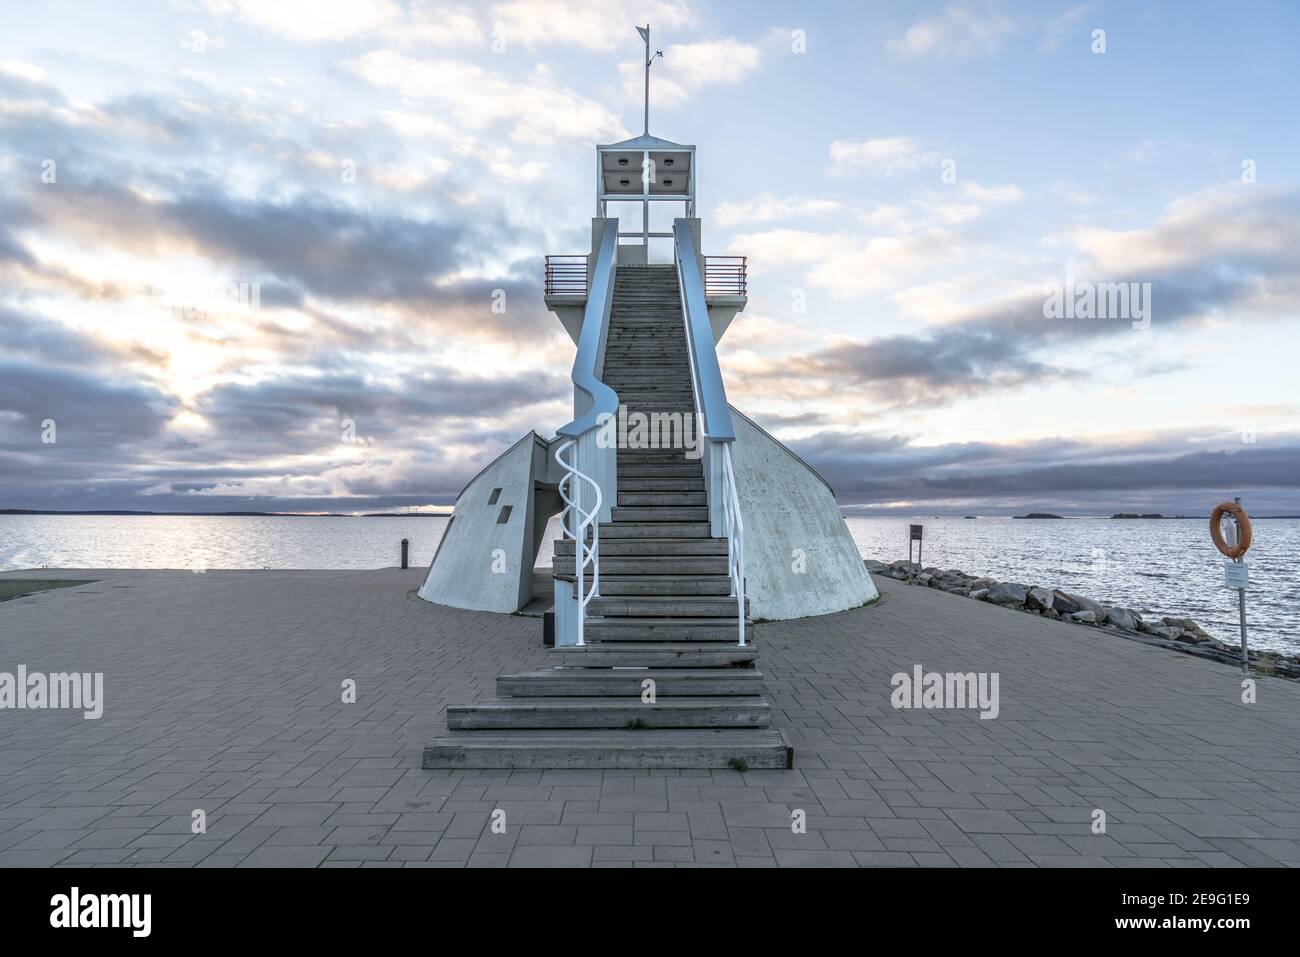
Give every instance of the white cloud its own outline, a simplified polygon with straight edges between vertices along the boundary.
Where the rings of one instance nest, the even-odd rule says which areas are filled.
[[[778,197],[768,192],[753,198],[737,202],[719,204],[714,211],[713,221],[720,225],[728,226],[746,223],[758,223],[829,215],[841,211],[844,207],[842,203],[836,200],[796,197]]]
[[[499,122],[514,122],[514,138],[541,144],[557,138],[591,142],[624,134],[616,117],[604,106],[551,83],[545,71],[535,72],[532,82],[517,82],[464,61],[417,59],[385,50],[373,51],[348,64],[350,69],[373,84],[393,89],[406,98],[443,104],[459,123],[471,129],[482,129]]]
[[[17,60],[0,61],[0,72],[30,83],[40,83],[45,79],[46,73],[42,68]]]
[[[431,10],[421,7],[412,7],[413,17],[411,21],[385,27],[377,35],[386,42],[399,47],[423,46],[444,47],[466,47],[482,45],[486,42],[486,35],[474,10],[464,7],[441,5]]]
[[[684,0],[653,0],[638,3],[633,11],[607,0],[510,0],[492,7],[493,34],[505,42],[506,48],[516,43],[528,46],[551,44],[572,46],[603,52],[641,43],[633,24],[649,22],[652,27],[652,42],[663,36],[660,28],[675,29],[694,23],[694,15]]]
[[[1083,228],[1069,235],[1099,273],[1110,276],[1165,272],[1198,267],[1209,262],[1247,259],[1256,263],[1262,260],[1300,265],[1300,221],[1292,213],[1296,203],[1294,194],[1259,186],[1232,185],[1185,196],[1168,205],[1156,225],[1145,229],[1119,230]]]
[[[964,255],[965,250],[950,230],[934,229],[907,236],[879,236],[865,240],[855,235],[788,229],[778,229],[739,235],[730,246],[730,253],[749,255],[752,264],[812,265],[807,279],[811,285],[845,297],[896,287],[907,277],[939,261],[955,261]]]
[[[1049,51],[1056,50],[1066,33],[1075,28],[1082,20],[1083,16],[1092,10],[1096,5],[1091,2],[1085,2],[1070,7],[1049,22],[1045,29],[1045,34],[1042,44],[1042,49]]]
[[[1017,31],[1017,24],[1010,18],[997,12],[976,13],[964,7],[955,5],[947,8],[938,15],[920,20],[907,29],[901,36],[889,40],[887,45],[890,52],[900,56],[960,56],[998,53],[1004,38]]]
[[[300,42],[336,41],[366,34],[397,20],[401,13],[400,7],[392,0],[206,0],[207,7],[214,14],[242,19],[254,25]]]
[[[211,36],[201,29],[195,29],[190,30],[181,38],[180,45],[191,52],[199,54],[205,53],[210,48],[222,48],[225,44],[223,38]]]
[[[1016,186],[1011,184],[996,186],[985,186],[973,181],[966,181],[962,187],[962,192],[967,198],[981,203],[996,204],[1018,202],[1024,198],[1023,190]]]
[[[854,142],[842,140],[833,141],[829,148],[831,165],[829,171],[833,176],[859,171],[893,174],[926,166],[938,165],[940,157],[936,152],[924,150],[912,137],[899,136]]]
[[[759,47],[733,38],[674,45],[665,48],[663,59],[656,59],[651,71],[651,107],[673,108],[684,103],[706,86],[738,84],[761,65],[762,53]],[[642,103],[644,92],[644,63],[639,59],[620,63],[618,68],[623,84],[625,98],[631,102]]]

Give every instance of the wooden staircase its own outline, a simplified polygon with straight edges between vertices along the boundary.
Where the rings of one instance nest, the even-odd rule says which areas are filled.
[[[793,753],[782,733],[772,728],[754,641],[738,646],[738,610],[728,574],[727,541],[710,537],[705,478],[698,448],[628,448],[623,435],[618,450],[618,501],[599,530],[600,592],[589,604],[584,646],[557,647],[548,654],[548,670],[497,677],[497,698],[448,708],[448,735],[425,747],[424,768],[791,768]],[[629,412],[677,412],[693,417],[694,404],[676,271],[674,266],[620,266],[617,271],[603,377]],[[574,578],[574,541],[555,541],[554,575],[561,580]]]

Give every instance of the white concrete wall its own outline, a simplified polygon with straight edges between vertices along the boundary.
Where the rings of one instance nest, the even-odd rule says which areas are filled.
[[[529,433],[477,476],[459,495],[450,523],[418,595],[425,600],[459,608],[508,613],[517,611],[531,594],[533,546],[533,530],[530,525],[533,491],[534,433]],[[506,524],[497,523],[504,505],[513,506]],[[496,504],[487,504],[494,488],[502,489]],[[493,557],[497,549],[504,553],[498,560]],[[494,559],[503,570],[494,572]]]
[[[753,619],[778,620],[826,614],[859,606],[879,596],[853,541],[832,492],[812,470],[783,445],[732,408],[736,438],[732,452],[745,539],[746,585]],[[802,550],[807,565],[802,574],[794,570],[796,549]]]

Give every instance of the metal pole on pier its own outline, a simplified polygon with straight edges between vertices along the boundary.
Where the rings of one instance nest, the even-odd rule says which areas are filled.
[[[1246,607],[1246,586],[1244,582],[1237,588],[1238,594],[1241,664],[1243,673],[1249,674],[1249,662],[1247,640]],[[1248,575],[1243,556],[1233,560],[1242,567],[1244,575]],[[1237,497],[1233,499],[1236,505],[1241,506],[1241,498]],[[1238,526],[1234,519],[1234,529]]]
[[[401,541],[401,569],[408,569],[408,560],[409,540],[404,537]]]

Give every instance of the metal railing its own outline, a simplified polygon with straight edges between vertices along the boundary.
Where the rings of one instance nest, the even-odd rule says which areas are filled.
[[[722,491],[724,512],[724,528],[728,543],[728,571],[731,581],[731,595],[737,599],[738,617],[738,644],[742,647],[746,645],[745,630],[745,568],[743,527],[731,456],[731,443],[722,443]]]
[[[566,471],[556,487],[565,507],[561,515],[561,526],[564,536],[574,541],[574,567],[576,608],[576,646],[585,645],[585,627],[586,608],[591,599],[599,595],[599,515],[602,502],[600,484],[576,468],[577,451],[576,440],[569,440],[560,445],[555,451],[555,460]],[[587,483],[594,493],[594,504],[590,510],[584,509],[574,488],[575,479]],[[584,589],[584,573],[589,564],[592,568],[591,589]],[[567,462],[562,458],[562,453],[573,448],[573,458]],[[588,544],[587,529],[591,529],[591,540]]]
[[[747,293],[747,256],[705,256],[704,294],[709,297],[724,296],[745,297]]]
[[[707,305],[705,284],[700,272],[694,237],[687,220],[679,219],[674,222],[674,247],[684,319],[694,403],[703,441],[704,467],[711,535],[725,537],[728,543],[728,572],[731,582],[731,595],[737,599],[738,627],[738,644],[745,647],[745,570],[743,528],[730,446],[736,438],[718,360]]]
[[[576,254],[574,255],[546,255],[545,260],[545,278],[544,295],[549,296],[566,296],[585,297],[588,293],[588,267],[586,255]]]
[[[594,268],[572,373],[575,390],[575,419],[556,431],[565,441],[556,449],[555,458],[563,472],[557,488],[565,505],[564,534],[574,539],[575,593],[565,598],[566,608],[560,609],[563,592],[560,581],[556,581],[556,608],[557,644],[567,643],[570,627],[578,645],[584,644],[586,608],[591,598],[599,596],[599,522],[610,518],[610,506],[616,499],[617,463],[616,448],[605,448],[597,440],[597,429],[608,416],[617,414],[618,395],[602,380],[605,344],[613,300],[617,251],[617,220],[607,218],[601,226],[596,247]],[[590,590],[584,589],[583,569],[591,564],[593,572]],[[590,547],[585,539],[588,527],[593,535]],[[560,455],[572,446],[568,462]]]

